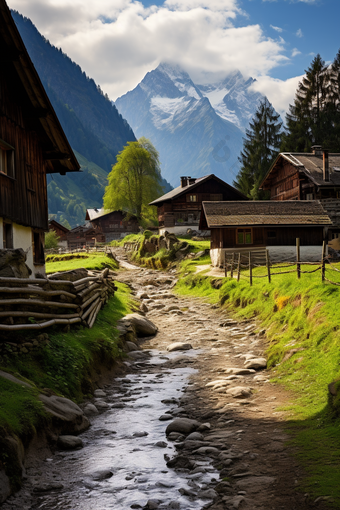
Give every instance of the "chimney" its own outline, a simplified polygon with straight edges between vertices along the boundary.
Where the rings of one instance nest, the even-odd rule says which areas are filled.
[[[194,178],[188,177],[188,184],[190,185],[195,184],[196,180],[196,178]]]
[[[328,154],[328,150],[323,149],[323,179],[325,182],[329,182],[330,180],[329,163]]]
[[[182,189],[183,188],[187,186],[187,179],[189,179],[185,176],[181,176],[183,177],[180,177],[181,185]]]
[[[312,151],[314,155],[318,156],[322,156],[322,146],[320,145],[316,145],[312,146]]]

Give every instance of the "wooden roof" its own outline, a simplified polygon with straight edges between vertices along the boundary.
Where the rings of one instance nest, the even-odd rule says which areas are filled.
[[[277,227],[296,226],[331,226],[332,222],[319,201],[226,201],[224,202],[203,202],[202,215],[206,216],[205,217],[207,228],[253,226],[273,226]]]
[[[196,181],[192,184],[187,184],[185,187],[179,186],[162,196],[150,203],[149,205],[159,205],[165,201],[169,201],[195,189],[199,185],[213,178],[221,184],[229,188],[233,191],[240,196],[240,198],[246,199],[245,195],[222,180],[217,177],[213,174],[210,174],[205,176],[197,178],[191,178]]]
[[[49,228],[50,230],[54,228],[53,227],[57,228],[62,231],[66,233],[70,231],[70,229],[69,229],[55,220],[53,219],[51,220],[49,220]]]
[[[0,0],[0,62],[6,65],[8,79],[12,84],[18,98],[18,102],[22,108],[26,122],[37,133],[42,146],[47,173],[63,173],[80,170],[80,166],[73,152],[34,66],[30,58],[5,0]]]
[[[279,154],[272,165],[260,186],[263,189],[269,189],[271,186],[271,181],[276,169],[281,164],[282,159],[288,162],[304,174],[315,184],[322,187],[329,187],[340,186],[340,153],[329,153],[329,181],[323,181],[323,156],[312,153],[291,153],[285,152]]]

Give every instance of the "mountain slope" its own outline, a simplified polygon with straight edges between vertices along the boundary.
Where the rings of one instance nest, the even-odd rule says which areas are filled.
[[[252,80],[245,81],[240,73],[234,73],[220,83],[211,85],[195,85],[189,75],[178,66],[163,63],[146,75],[140,84],[133,90],[117,99],[116,106],[133,128],[137,137],[144,135],[152,141],[160,153],[163,175],[173,186],[178,185],[180,175],[202,176],[209,173],[213,173],[231,184],[237,173],[239,168],[238,157],[242,148],[244,131],[255,111],[258,103],[262,96],[249,90]]]

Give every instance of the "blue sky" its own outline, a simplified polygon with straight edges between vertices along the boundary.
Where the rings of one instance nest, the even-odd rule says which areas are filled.
[[[152,70],[162,61],[175,62],[187,70],[196,83],[217,81],[230,72],[238,68],[244,75],[256,78],[255,88],[268,96],[276,109],[282,114],[293,100],[298,82],[316,54],[320,53],[324,60],[331,62],[340,47],[339,24],[340,0],[166,0],[162,2],[123,0],[7,0],[10,7],[29,17],[37,27],[52,43],[61,48],[91,76],[113,100],[138,84],[146,73]]]

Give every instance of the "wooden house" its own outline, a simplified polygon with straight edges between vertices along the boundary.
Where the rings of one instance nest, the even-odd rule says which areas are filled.
[[[319,201],[238,201],[236,202],[203,202],[200,229],[209,229],[211,233],[211,258],[213,266],[220,266],[223,262],[225,253],[244,253],[261,248],[267,248],[272,262],[296,259],[296,238],[300,239],[301,261],[308,261],[321,260],[322,247],[323,241],[327,236],[327,229],[333,224]]]
[[[58,237],[58,244],[60,247],[67,248],[67,234],[71,230],[59,223],[55,220],[50,220],[48,225],[49,227],[49,231],[54,231]]]
[[[11,15],[10,11],[4,0],[0,0],[0,59],[1,63],[0,86],[0,249],[21,248],[26,252],[28,265],[32,272],[33,277],[38,273],[44,273],[44,232],[48,230],[48,219],[46,173],[59,173],[63,175],[67,172],[78,171],[79,166],[36,71],[32,63]]]
[[[105,237],[102,232],[99,231],[90,226],[86,225],[81,225],[83,226],[78,226],[70,230],[66,235],[67,241],[67,245],[69,250],[77,250],[95,247],[98,244],[105,243]]]
[[[280,200],[320,200],[332,221],[333,225],[329,230],[329,238],[340,237],[340,153],[329,153],[320,146],[314,146],[311,153],[280,153],[277,157],[266,176],[261,185],[262,189],[270,191],[270,199],[275,201]]]
[[[93,228],[98,232],[102,232],[105,237],[105,241],[109,242],[120,239],[131,233],[139,233],[139,224],[137,218],[134,216],[130,216],[125,212],[119,210],[117,211],[110,211],[102,209],[87,209],[85,219],[90,222]]]
[[[181,185],[164,195],[150,203],[149,205],[157,206],[157,210],[159,225],[159,234],[163,235],[165,231],[176,234],[185,234],[188,228],[198,230],[203,201],[216,201],[247,200],[247,198],[240,192],[214,175],[214,173],[200,178],[181,177]]]

